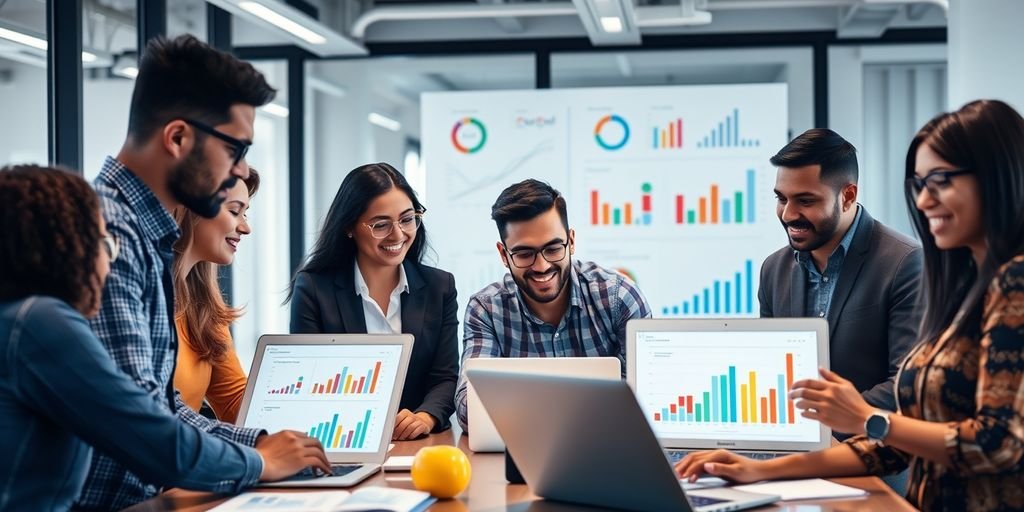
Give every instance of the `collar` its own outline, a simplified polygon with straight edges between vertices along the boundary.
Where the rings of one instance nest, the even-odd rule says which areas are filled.
[[[138,177],[135,173],[113,157],[108,156],[104,162],[102,169],[96,180],[98,184],[105,184],[120,191],[133,214],[138,217],[143,236],[151,240],[161,240],[172,235],[176,240],[180,235],[180,230],[170,213],[163,206],[152,191]]]
[[[356,294],[368,298],[370,297],[368,286],[362,274],[357,262],[354,262],[354,286]],[[399,265],[399,281],[396,287],[392,292],[392,296],[402,293],[409,293],[409,284],[404,265]]]
[[[856,232],[861,220],[863,212],[863,209],[858,203],[857,208],[857,212],[854,220],[850,227],[830,257],[837,254],[841,248],[843,256],[848,253]],[[804,263],[810,261],[810,251],[800,251],[794,250],[794,256],[798,262]]]

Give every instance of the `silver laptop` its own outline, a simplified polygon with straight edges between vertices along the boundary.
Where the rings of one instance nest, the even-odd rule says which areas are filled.
[[[259,340],[237,422],[241,426],[262,428],[272,433],[282,430],[298,430],[320,440],[332,465],[333,476],[318,477],[308,468],[290,479],[260,485],[278,487],[345,487],[354,485],[380,470],[385,460],[404,383],[413,343],[412,335],[370,335],[294,334],[290,335],[264,335]]]
[[[665,456],[632,391],[625,382],[471,369],[467,374],[507,445],[508,450],[533,493],[546,499],[628,510],[673,510],[707,512],[744,509],[776,502],[779,496],[750,493],[726,488],[685,491]]]
[[[654,319],[631,320],[627,325],[627,381],[634,390],[645,417],[672,460],[678,460],[691,450],[726,448],[760,460],[786,454],[824,449],[830,446],[832,432],[821,423],[800,417],[788,395],[792,382],[805,378],[818,378],[818,367],[829,368],[828,326],[825,320],[816,318],[760,319]]]
[[[466,360],[465,369],[479,369],[516,372],[543,375],[555,375],[598,378],[609,380],[621,380],[621,361],[614,357],[570,357],[566,358],[542,357],[530,357],[526,358],[475,358]],[[475,452],[501,452],[505,450],[505,444],[481,403],[472,383],[467,383],[467,407],[468,439],[469,448]]]

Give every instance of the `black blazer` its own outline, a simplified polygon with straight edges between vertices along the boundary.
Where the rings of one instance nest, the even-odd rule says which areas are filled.
[[[458,374],[457,304],[455,283],[453,275],[438,269],[407,261],[403,264],[410,290],[401,296],[402,333],[412,334],[415,339],[399,408],[430,413],[436,420],[435,433],[450,427],[450,417],[455,410],[454,397]],[[361,298],[356,294],[354,268],[350,266],[344,270],[328,274],[301,271],[296,277],[292,299],[290,329],[291,333],[329,333],[334,334],[367,333]]]
[[[875,221],[862,206],[861,219],[843,264],[827,317],[830,336],[830,368],[852,382],[870,405],[887,410],[896,410],[893,384],[898,367],[907,353],[918,341],[919,327],[923,310],[918,300],[923,261],[920,244]],[[796,260],[793,249],[788,245],[767,257],[761,269],[760,288],[758,294],[762,317],[805,317],[807,277],[805,269]]]

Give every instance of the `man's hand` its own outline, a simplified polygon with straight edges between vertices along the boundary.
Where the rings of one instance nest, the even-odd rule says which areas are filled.
[[[260,481],[274,481],[283,479],[293,475],[308,466],[321,470],[327,474],[331,474],[331,466],[320,442],[301,432],[285,430],[271,435],[262,435],[257,439],[255,448],[263,458],[264,466]]]
[[[397,414],[392,440],[407,440],[414,439],[431,432],[436,423],[434,419],[429,413],[423,412],[414,413],[407,409],[403,409]]]

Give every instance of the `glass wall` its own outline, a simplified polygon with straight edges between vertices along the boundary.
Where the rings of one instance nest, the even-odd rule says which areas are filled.
[[[252,234],[244,237],[231,267],[233,287],[232,294],[233,305],[245,307],[245,314],[234,324],[233,331],[237,352],[244,369],[249,369],[259,335],[288,332],[288,309],[282,306],[291,273],[289,257],[289,177],[288,156],[287,63],[283,61],[255,61],[254,65],[278,91],[275,101],[269,106],[258,109],[254,126],[254,143],[246,158],[248,165],[259,172],[261,181],[259,192],[252,200],[248,214]]]
[[[48,159],[47,118],[47,62],[45,26],[45,4],[32,0],[7,0],[0,9],[0,110],[7,122],[0,123],[0,165],[24,163],[46,163]]]

